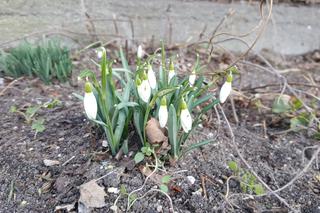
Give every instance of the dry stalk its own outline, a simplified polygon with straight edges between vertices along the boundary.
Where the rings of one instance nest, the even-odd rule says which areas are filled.
[[[8,84],[5,88],[1,90],[0,95],[1,97],[5,92],[5,91],[12,87],[15,83],[24,78],[25,77],[21,77],[19,78],[14,80]]]

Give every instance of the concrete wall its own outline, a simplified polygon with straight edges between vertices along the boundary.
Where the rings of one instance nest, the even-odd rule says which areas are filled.
[[[257,25],[260,19],[259,12],[259,7],[257,3],[249,4],[245,2],[226,4],[209,1],[203,1],[195,0],[191,1],[169,0],[84,0],[85,7],[81,4],[82,0],[0,0],[0,47],[8,47],[16,44],[15,40],[25,36],[35,38],[42,34],[59,35],[66,39],[69,43],[78,46],[84,46],[89,43],[92,38],[88,33],[88,29],[92,29],[92,25],[85,20],[84,11],[88,13],[94,26],[98,39],[105,41],[115,38],[135,39],[141,42],[149,42],[154,35],[155,42],[164,39],[168,42],[175,43],[194,41],[198,40],[200,32],[206,27],[205,34],[210,34],[229,10],[234,8],[235,14],[227,19],[218,32],[228,32],[238,34],[244,34]],[[320,48],[320,5],[306,6],[291,6],[283,4],[276,4],[274,8],[271,22],[269,24],[266,32],[261,38],[254,49],[258,51],[265,48],[284,54],[298,54]],[[224,47],[236,51],[242,51],[246,48],[242,44],[236,41],[224,43]],[[249,43],[253,41],[256,34],[243,38]],[[118,32],[116,32],[112,19],[116,20]],[[227,36],[220,36],[216,41],[228,38]]]

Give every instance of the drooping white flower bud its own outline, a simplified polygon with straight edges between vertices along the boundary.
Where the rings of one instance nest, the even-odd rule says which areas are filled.
[[[96,52],[98,59],[101,59],[104,53],[105,51],[106,53],[106,49],[103,47],[101,47],[97,49]]]
[[[159,119],[160,127],[163,128],[165,127],[168,119],[168,112],[167,107],[166,98],[164,95],[161,100],[158,116],[159,116]]]
[[[148,103],[151,95],[151,87],[150,87],[147,75],[144,72],[142,75],[142,80],[138,78],[136,82],[137,86],[138,94],[141,99],[146,103]]]
[[[195,82],[196,78],[196,75],[194,71],[193,71],[191,75],[189,77],[189,82],[190,86],[193,86]]]
[[[137,52],[137,56],[139,59],[143,58],[144,54],[144,52],[141,45],[139,45],[138,48]]]
[[[172,60],[171,59],[169,67],[168,80],[168,84],[169,84],[171,80],[175,75],[174,65]]]
[[[180,119],[181,125],[184,131],[184,132],[188,133],[192,128],[192,118],[187,106],[186,102],[183,99],[180,105],[181,110]]]
[[[97,102],[95,96],[92,91],[91,84],[88,82],[86,82],[85,85],[85,92],[83,101],[84,107],[86,114],[89,119],[95,120],[97,115]]]
[[[219,96],[220,103],[224,103],[230,94],[232,90],[232,82],[233,78],[231,72],[228,76],[226,81],[221,88]]]
[[[148,68],[148,79],[150,86],[152,89],[156,89],[157,84],[156,79],[156,77],[151,65],[149,63]]]

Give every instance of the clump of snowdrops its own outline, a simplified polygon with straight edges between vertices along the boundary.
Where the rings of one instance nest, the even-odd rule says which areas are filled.
[[[146,57],[143,50],[140,45],[137,52],[136,63],[133,70],[129,65],[121,48],[119,53],[122,63],[122,68],[113,68],[113,61],[107,58],[106,50],[102,47],[97,50],[98,62],[101,72],[101,81],[98,81],[95,73],[89,70],[82,71],[80,77],[86,79],[85,88],[85,93],[83,99],[84,107],[87,117],[101,127],[104,131],[108,146],[111,151],[112,155],[116,155],[121,149],[126,154],[134,141],[130,141],[129,134],[133,131],[139,136],[141,144],[141,152],[138,152],[135,157],[136,162],[142,161],[145,155],[150,155],[160,146],[149,139],[146,127],[149,121],[156,121],[156,128],[154,132],[160,130],[167,139],[169,151],[171,158],[176,159],[180,158],[183,154],[193,149],[212,142],[211,140],[198,141],[188,146],[184,144],[193,131],[201,122],[202,116],[220,102],[224,102],[227,98],[231,91],[232,73],[227,74],[227,81],[223,84],[218,100],[214,95],[207,91],[214,85],[213,82],[206,83],[204,77],[200,75],[201,68],[198,55],[195,64],[190,72],[184,77],[178,77],[173,57],[168,60],[164,46],[154,53]]]

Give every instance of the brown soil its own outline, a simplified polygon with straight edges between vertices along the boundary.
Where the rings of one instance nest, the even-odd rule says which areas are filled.
[[[124,186],[128,192],[138,188],[142,185],[145,178],[137,166],[133,164],[132,156],[122,158],[119,162],[107,154],[101,154],[101,134],[87,121],[83,112],[82,103],[70,93],[82,89],[66,84],[56,84],[49,86],[45,86],[37,80],[23,79],[7,90],[0,100],[0,127],[0,163],[0,212],[53,212],[56,206],[67,204],[74,204],[74,208],[78,210],[79,186],[84,183],[102,176],[114,169],[114,173],[98,181],[99,185],[107,188]],[[167,166],[167,172],[174,177],[169,186],[169,194],[173,201],[175,211],[180,212],[290,212],[275,196],[254,197],[244,199],[245,195],[241,191],[238,181],[233,180],[229,182],[230,190],[228,199],[224,199],[227,188],[226,179],[233,174],[226,166],[230,160],[237,161],[244,169],[230,141],[230,137],[226,126],[223,122],[217,142],[187,154],[174,166]],[[305,132],[276,135],[272,133],[287,129],[286,124],[282,124],[276,128],[272,127],[273,121],[268,122],[266,136],[261,125],[261,121],[269,116],[275,116],[265,112],[260,112],[245,100],[235,97],[236,109],[240,119],[240,125],[232,124],[236,139],[236,144],[241,152],[253,168],[273,190],[286,184],[306,165],[306,161],[311,157],[313,151],[303,151],[306,146],[320,145],[319,141],[311,139],[306,136]],[[320,175],[319,165],[314,164],[309,171],[292,185],[279,193],[292,207],[302,212],[315,213],[320,212],[320,180],[315,177]],[[45,118],[46,131],[36,135],[19,115],[8,112],[12,105],[22,106],[42,103],[57,97],[63,104],[53,109],[42,109],[37,116]],[[137,201],[129,212],[169,212],[169,206],[167,198],[161,194],[151,193],[142,200]],[[217,117],[213,111],[210,124],[198,129],[189,142],[199,141],[217,133]],[[110,208],[118,196],[114,194],[107,193],[105,208],[93,209],[93,212],[112,212]],[[242,77],[247,87],[257,86],[257,79]],[[44,159],[56,160],[61,161],[59,165],[46,167],[43,162]],[[289,63],[306,67],[307,60],[298,61],[299,57],[294,57]],[[121,197],[117,205],[123,213],[126,207],[127,198]],[[144,189],[137,194],[142,195],[156,185],[150,180]],[[230,104],[226,103],[224,107],[230,120],[234,122]],[[308,70],[316,76],[319,76],[319,65]],[[195,183],[191,184],[187,177],[192,175],[195,179]],[[246,69],[244,76],[249,75],[252,70]],[[264,82],[270,83],[268,76]],[[5,82],[1,89],[9,83]],[[69,163],[63,164],[70,159]]]

